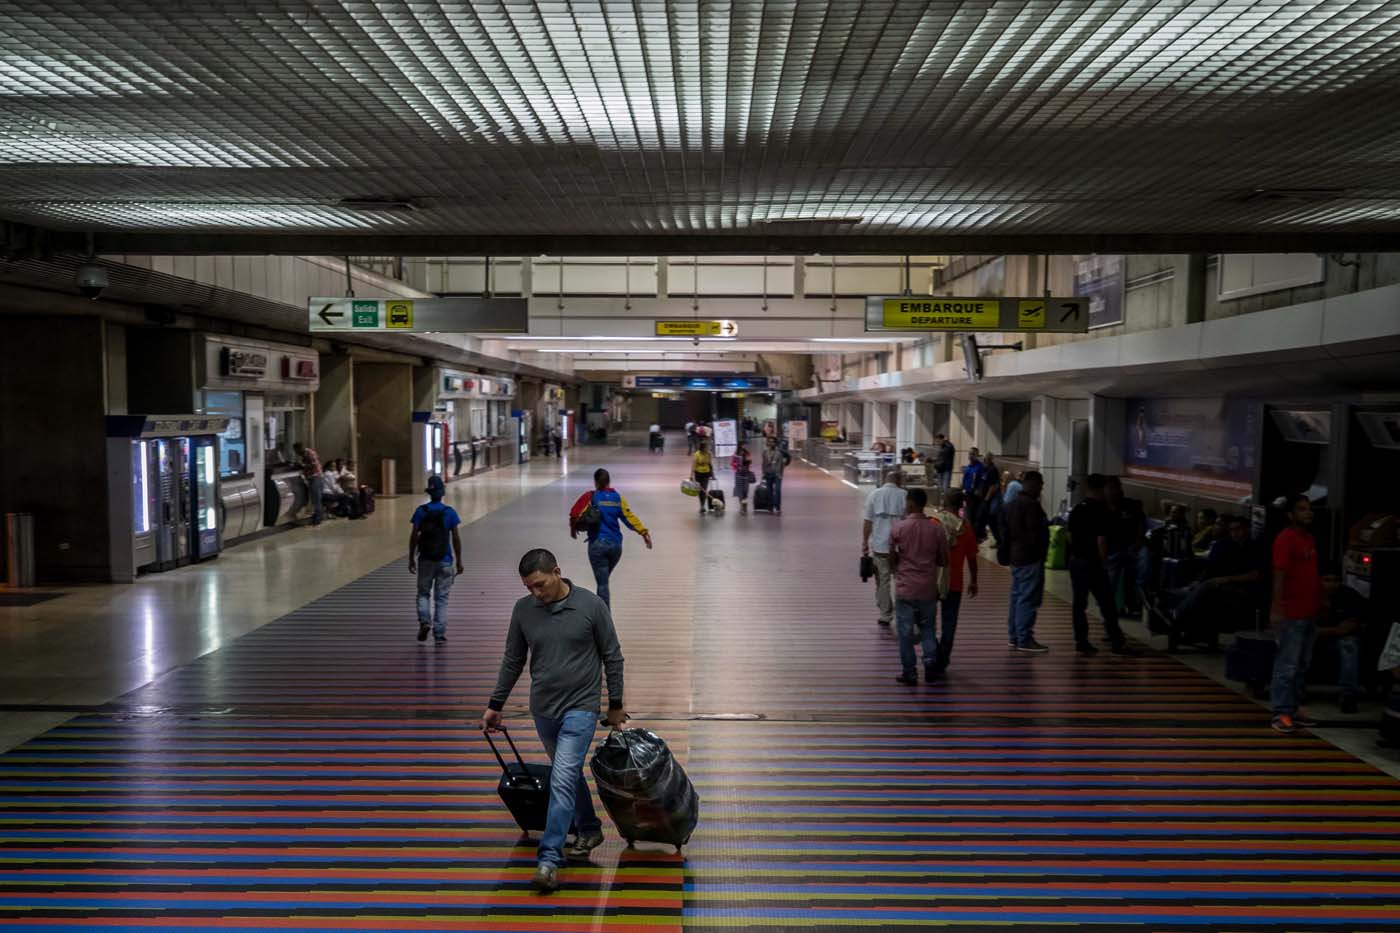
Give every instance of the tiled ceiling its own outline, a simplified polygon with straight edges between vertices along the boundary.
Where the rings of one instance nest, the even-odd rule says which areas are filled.
[[[642,237],[755,232],[878,237],[951,234],[1360,233],[1396,231],[1400,216],[1400,3],[1377,0],[1108,0],[996,2],[380,2],[376,0],[8,0],[0,6],[0,217],[56,230]],[[356,198],[410,202],[412,210],[345,206]]]

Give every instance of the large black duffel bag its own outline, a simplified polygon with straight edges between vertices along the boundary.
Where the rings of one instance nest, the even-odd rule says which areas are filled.
[[[600,798],[612,819],[629,845],[642,841],[674,845],[678,852],[689,840],[698,820],[698,797],[688,777],[663,740],[646,729],[612,731],[596,750],[590,764]]]

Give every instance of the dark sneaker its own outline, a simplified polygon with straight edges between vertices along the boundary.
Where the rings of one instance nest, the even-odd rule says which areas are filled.
[[[435,644],[441,645],[447,643],[447,638],[444,636],[435,636]]]
[[[420,624],[417,636],[417,640],[421,642],[425,641],[431,629],[430,624]]]
[[[888,627],[893,623],[889,620],[879,619],[876,624]]]
[[[1352,714],[1358,712],[1358,701],[1357,697],[1348,695],[1341,698],[1339,705],[1340,712],[1347,714]]]
[[[601,845],[604,841],[604,835],[600,832],[577,836],[574,842],[565,847],[564,852],[567,857],[573,859],[587,859],[591,851]]]
[[[1016,650],[1029,653],[1041,654],[1049,652],[1049,648],[1041,644],[1032,638],[1016,646]]]
[[[541,862],[538,866],[537,870],[532,879],[532,884],[539,893],[545,894],[557,891],[559,887],[558,870],[553,864]]]
[[[944,668],[934,664],[925,665],[924,670],[925,681],[930,682],[942,679]]]
[[[1008,648],[1013,649],[1017,648],[1017,642],[1013,639],[1009,638],[1007,644]]]
[[[894,678],[898,683],[911,686],[914,686],[918,684],[917,676],[910,674],[902,674]]]
[[[1087,643],[1076,644],[1075,649],[1076,653],[1083,656],[1094,656],[1099,653],[1097,648],[1092,643]]]
[[[1277,732],[1285,734],[1293,734],[1298,730],[1294,720],[1291,716],[1284,714],[1274,716],[1271,722],[1271,727]]]

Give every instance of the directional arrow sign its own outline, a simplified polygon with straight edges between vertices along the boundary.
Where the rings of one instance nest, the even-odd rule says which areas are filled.
[[[416,333],[425,332],[497,334],[528,334],[528,301],[522,298],[421,298],[369,299],[313,297],[308,300],[308,324],[311,331]]]
[[[901,297],[867,297],[866,330],[914,333],[940,332],[1083,333],[1088,330],[1088,299],[1047,297],[1033,298]]]
[[[713,337],[718,336],[733,337],[738,335],[738,324],[732,320],[691,320],[659,320],[655,322],[657,336],[684,337]]]
[[[333,301],[324,304],[321,308],[317,315],[327,327],[336,327],[336,321],[346,316],[344,310],[332,310],[337,308],[337,303]]]

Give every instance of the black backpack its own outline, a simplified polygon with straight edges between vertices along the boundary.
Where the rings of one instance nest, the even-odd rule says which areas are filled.
[[[418,544],[419,556],[423,559],[433,561],[445,560],[450,548],[449,530],[445,523],[446,508],[437,509],[425,508],[424,515],[419,524],[419,540]]]
[[[577,530],[591,532],[599,528],[602,518],[601,512],[596,504],[596,492],[590,498],[589,504],[574,523]]]

